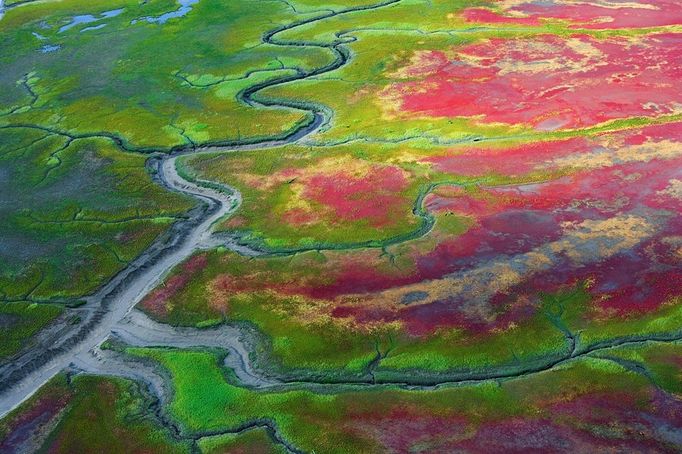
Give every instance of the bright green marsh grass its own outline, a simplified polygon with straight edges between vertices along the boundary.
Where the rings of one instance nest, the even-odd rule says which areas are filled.
[[[436,390],[411,391],[385,387],[368,390],[338,387],[326,390],[254,391],[234,385],[232,375],[219,366],[222,355],[208,352],[132,348],[128,353],[158,361],[170,374],[174,391],[169,411],[187,430],[218,430],[233,427],[264,417],[271,419],[278,427],[284,437],[300,449],[328,452],[381,452],[379,447],[368,433],[352,429],[356,418],[386,415],[398,409],[419,409],[420,413],[461,421],[468,421],[473,427],[493,421],[516,417],[542,418],[551,416],[544,408],[544,402],[570,398],[597,391],[640,393],[647,385],[646,380],[606,361],[587,359],[576,361],[554,370],[507,382],[486,382]]]

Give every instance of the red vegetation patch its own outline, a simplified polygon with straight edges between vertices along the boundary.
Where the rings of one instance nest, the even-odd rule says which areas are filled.
[[[428,452],[507,453],[601,452],[614,450],[620,452],[669,452],[680,428],[682,406],[675,398],[656,390],[636,387],[629,392],[609,391],[572,395],[572,387],[558,382],[551,398],[527,397],[515,400],[523,410],[519,412],[500,407],[498,411],[453,406],[434,408],[423,406],[417,408],[413,405],[384,398],[371,413],[357,404],[349,404],[344,431],[352,435],[368,435],[386,451],[394,453]],[[568,388],[565,398],[555,398]]]
[[[589,290],[593,297],[594,317],[627,317],[653,312],[679,294],[679,284],[682,280],[679,237],[682,232],[682,200],[663,193],[672,181],[682,178],[682,158],[640,160],[637,154],[635,162],[618,164],[609,159],[610,166],[583,171],[546,183],[482,189],[474,195],[461,191],[441,191],[426,198],[425,207],[434,212],[451,212],[473,218],[476,225],[463,234],[443,241],[427,254],[414,256],[417,268],[411,275],[401,277],[402,282],[418,283],[455,275],[480,289],[473,293],[454,293],[451,297],[423,304],[410,304],[401,308],[356,304],[339,306],[332,313],[333,317],[352,318],[360,324],[401,321],[407,332],[416,335],[427,335],[443,327],[460,327],[470,333],[484,333],[503,330],[536,314],[539,292],[555,292],[581,281],[594,282]],[[566,226],[605,222],[615,218],[646,219],[650,226],[643,238],[630,241],[631,232],[616,221],[592,240],[589,233],[566,234]],[[500,293],[486,295],[486,265],[497,262],[506,263],[524,276],[520,282]],[[645,142],[655,146],[659,135],[667,130],[673,138],[680,128],[677,124],[676,129],[657,127],[644,129]],[[619,144],[641,134],[637,132],[610,135],[614,150],[599,149],[600,154],[620,152]],[[533,252],[548,264],[540,269],[528,269],[523,255]],[[365,276],[360,272],[354,277],[348,272],[338,275],[361,282]],[[622,242],[633,245],[610,253],[609,248]],[[385,278],[384,285],[397,285],[396,279]],[[344,280],[346,288],[353,288],[352,282]],[[341,288],[341,278],[332,287]],[[370,279],[379,288],[381,280]],[[537,151],[531,146],[531,155]]]
[[[363,411],[350,410],[347,419],[351,421],[349,431],[367,433],[378,441],[387,452],[400,453],[434,451],[453,440],[459,439],[466,436],[466,429],[472,425],[465,417],[455,416],[446,417],[427,413],[428,409],[406,405],[399,407],[395,407],[374,413]]]
[[[206,253],[193,256],[189,259],[182,265],[182,269],[185,273],[194,274],[202,270],[207,266],[208,261]]]
[[[560,20],[569,22],[574,28],[597,29],[639,28],[675,25],[682,24],[682,4],[676,0],[632,0],[620,3],[612,2],[608,4],[595,2],[571,2],[563,0],[549,0],[540,2],[528,0],[524,2],[513,2],[511,6],[504,6],[505,1],[497,2],[503,4],[499,12],[484,8],[468,8],[463,11],[462,15],[467,21],[483,23],[503,23],[535,26],[541,24],[543,19],[548,20]]]
[[[541,293],[556,293],[586,281],[593,300],[586,316],[598,319],[625,318],[653,312],[678,296],[682,265],[682,150],[682,122],[580,138],[494,148],[474,147],[427,159],[443,171],[482,173],[497,169],[519,176],[537,171],[539,183],[470,188],[442,185],[424,199],[424,206],[430,213],[468,218],[468,231],[452,236],[435,234],[434,241],[417,241],[397,248],[395,266],[373,251],[332,252],[324,263],[295,261],[283,268],[254,267],[231,275],[217,275],[208,288],[213,309],[226,310],[230,296],[266,291],[283,296],[301,296],[316,300],[335,301],[317,308],[347,326],[371,329],[390,322],[415,336],[428,336],[440,329],[456,327],[464,330],[469,338],[505,331],[537,316]],[[297,178],[296,184],[320,197],[327,195],[343,214],[346,199],[357,193],[374,193],[375,179],[393,193],[405,185],[404,177],[394,169],[377,166],[370,179],[364,171],[327,171]],[[189,275],[204,266],[198,257],[184,266],[184,271],[152,295],[145,304],[165,308],[164,301],[185,285]],[[430,248],[420,252],[421,245]]]
[[[458,175],[473,176],[489,174],[495,174],[515,176],[523,175],[535,169],[539,163],[558,157],[589,150],[589,141],[583,137],[564,140],[533,143],[503,149],[485,148],[480,147],[460,149],[452,154],[429,157],[423,161],[433,163],[437,170]]]
[[[435,275],[443,275],[492,257],[522,253],[559,238],[562,223],[608,218],[625,213],[646,213],[646,209],[663,210],[654,219],[663,224],[657,235],[639,245],[628,254],[619,255],[587,264],[571,264],[560,257],[552,270],[527,283],[527,292],[554,291],[562,284],[569,284],[580,279],[594,279],[596,283],[592,290],[596,300],[607,312],[622,315],[653,311],[679,292],[681,258],[660,242],[662,238],[673,237],[682,233],[682,219],[678,216],[682,209],[682,201],[667,200],[665,205],[660,205],[658,192],[681,173],[682,158],[671,160],[658,160],[585,172],[543,184],[486,190],[488,197],[475,199],[464,197],[452,199],[451,203],[440,202],[440,209],[451,210],[477,218],[479,226],[467,232],[455,240],[441,243],[433,253],[419,259],[420,269],[435,268],[439,270]]]
[[[167,302],[175,295],[186,286],[190,279],[188,275],[180,274],[171,277],[160,287],[151,292],[142,302],[142,306],[144,310],[159,317],[165,317],[168,312]]]
[[[308,224],[313,222],[317,220],[317,217],[310,212],[302,208],[297,207],[287,211],[282,215],[282,219],[286,224],[294,226],[298,226]]]
[[[480,169],[482,155],[505,166],[523,161],[524,169],[506,167],[514,172],[528,170],[567,158],[587,163],[584,169],[571,169],[572,174],[541,183],[484,188],[471,192],[458,187],[441,187],[425,198],[424,207],[432,213],[451,213],[472,218],[473,227],[461,235],[445,238],[426,254],[411,249],[412,267],[382,268],[371,258],[354,253],[337,256],[319,275],[295,270],[264,281],[261,272],[222,281],[218,287],[221,294],[268,290],[284,295],[300,295],[316,299],[337,300],[338,304],[329,310],[333,318],[350,319],[362,327],[398,321],[412,335],[428,335],[441,328],[458,327],[472,334],[483,334],[505,330],[536,315],[540,292],[553,293],[583,281],[593,282],[588,291],[593,295],[593,316],[601,318],[634,316],[655,311],[679,293],[680,271],[679,237],[682,230],[682,202],[669,190],[671,182],[682,178],[682,157],[676,157],[677,143],[682,136],[682,122],[605,135],[493,150],[478,148],[448,157],[457,168]],[[442,279],[448,275],[466,280],[474,290],[422,302],[429,292],[414,292],[402,302],[399,296],[393,298],[394,304],[366,304],[375,292]],[[629,217],[646,220],[650,225],[646,234],[627,247],[608,252],[609,245],[628,240],[629,231],[616,222],[606,234],[613,239],[581,239],[582,232],[571,238],[572,226]],[[494,262],[510,264],[522,277],[521,281],[501,292],[490,292],[486,287],[487,266]],[[537,269],[528,268],[522,257],[530,252],[538,255],[547,265]],[[344,299],[345,295],[368,295],[360,299]],[[476,163],[466,167],[471,155]],[[572,246],[576,240],[582,245],[576,250]],[[438,158],[429,158],[441,165],[446,165]],[[567,242],[557,250],[551,245]],[[630,151],[628,146],[645,146]]]
[[[228,229],[237,229],[246,226],[248,223],[246,219],[242,216],[238,215],[231,217],[225,222],[224,222],[223,226]]]
[[[383,167],[375,166],[365,175],[358,175],[353,173],[341,172],[329,174],[324,173],[311,176],[306,183],[304,195],[324,206],[331,208],[336,216],[343,220],[350,221],[365,220],[375,227],[381,227],[391,222],[391,213],[396,206],[404,205],[404,200],[397,194],[407,187],[408,182],[402,170],[396,167]]]
[[[143,300],[141,304],[144,310],[159,317],[165,317],[168,313],[167,303],[170,299],[184,288],[195,275],[204,269],[207,265],[207,254],[198,254],[187,260],[180,268],[180,273],[169,278],[164,284],[153,291]]]
[[[0,439],[0,452],[25,452],[33,447],[32,442],[36,434],[53,424],[55,420],[70,403],[73,398],[73,393],[67,388],[63,386],[53,386],[48,393],[43,393],[39,398],[32,402],[29,407],[7,422],[8,434],[4,439]]]
[[[543,178],[547,172],[559,172],[581,167],[606,167],[623,158],[608,158],[629,147],[648,146],[641,151],[633,149],[629,154],[630,159],[646,161],[657,158],[657,151],[662,155],[667,153],[663,148],[667,146],[674,155],[677,142],[682,144],[682,123],[678,122],[651,126],[631,131],[603,134],[592,137],[580,137],[562,140],[545,141],[508,147],[461,147],[448,150],[445,154],[430,156],[422,161],[432,164],[436,170],[456,175],[479,176],[490,174],[510,176],[522,176],[535,172],[542,172]],[[446,197],[437,197],[445,189],[440,189],[427,199],[428,209],[441,209],[442,200],[451,199],[464,203],[462,199],[458,199],[442,194]],[[486,205],[485,201],[469,200],[465,203],[477,205],[482,211]],[[594,158],[591,164],[589,158],[591,154]],[[526,185],[527,189],[533,185]]]
[[[526,124],[541,130],[548,130],[585,127],[616,119],[640,116],[655,116],[678,112],[682,102],[682,34],[649,35],[643,38],[611,38],[600,40],[583,35],[564,38],[548,35],[526,39],[494,39],[458,48],[454,57],[449,58],[442,52],[425,52],[414,65],[405,69],[405,74],[421,80],[397,83],[387,88],[383,95],[399,100],[398,115],[406,114],[433,117],[473,117],[484,123]]]
[[[545,453],[566,452],[665,452],[666,445],[658,439],[648,423],[646,414],[641,414],[635,421],[639,429],[643,423],[647,429],[646,433],[635,433],[627,427],[626,422],[621,422],[614,418],[611,426],[595,428],[594,433],[589,425],[576,424],[571,427],[549,419],[535,419],[521,417],[485,424],[479,429],[474,437],[451,447],[471,453],[510,452],[518,453],[527,452]],[[619,431],[625,432],[616,436],[607,435]],[[601,428],[603,436],[598,435]]]

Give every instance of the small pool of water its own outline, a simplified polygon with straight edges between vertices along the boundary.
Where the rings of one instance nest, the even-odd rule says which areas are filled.
[[[51,45],[47,44],[49,45],[45,45],[40,48],[40,52],[45,53],[49,53],[54,52],[60,49],[62,47],[59,45]]]
[[[73,16],[71,22],[61,27],[58,32],[62,33],[68,30],[81,24],[86,24],[96,22],[104,19],[116,17],[124,11],[124,7],[119,9],[102,12],[99,16],[89,15],[91,14]]]
[[[116,9],[108,11],[103,12],[100,16],[103,18],[112,18],[117,16],[121,14],[125,9],[126,8],[118,8],[120,9]]]
[[[138,22],[145,21],[151,23],[161,24],[165,24],[170,19],[182,17],[188,14],[192,9],[192,5],[196,4],[200,0],[177,0],[180,6],[177,10],[154,17],[150,16],[148,17],[144,17],[131,21],[131,24],[134,24]]]
[[[88,23],[95,22],[99,19],[94,16],[90,15],[77,15],[72,18],[72,22],[68,24],[61,27],[58,32],[62,33],[80,24],[84,24]]]
[[[89,31],[101,29],[107,26],[108,24],[105,23],[94,26],[91,26],[84,28],[80,31],[81,33]]]

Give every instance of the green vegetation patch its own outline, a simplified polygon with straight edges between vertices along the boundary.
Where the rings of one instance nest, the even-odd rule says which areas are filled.
[[[0,230],[0,257],[5,265],[0,272],[0,299],[34,299],[73,298],[92,292],[124,267],[195,203],[188,197],[167,191],[153,181],[145,166],[146,157],[122,152],[106,139],[72,140],[39,130],[24,128],[0,129],[0,213],[3,220]]]
[[[138,385],[128,380],[88,376],[79,376],[69,379],[59,374],[38,393],[11,413],[0,422],[0,448],[5,452],[16,452],[31,451],[57,453],[92,453],[96,452],[137,453],[163,452],[168,453],[190,453],[190,442],[173,438],[169,430],[160,426],[151,409],[149,397],[142,394]]]
[[[265,429],[252,429],[239,434],[225,434],[201,438],[198,442],[199,448],[203,454],[222,454],[237,453],[270,454],[284,454],[288,451],[282,446],[274,443]]]
[[[560,433],[569,444],[581,440],[591,446],[613,443],[636,446],[640,441],[657,439],[655,430],[645,422],[637,437],[622,431],[631,423],[632,411],[639,411],[642,416],[638,421],[646,421],[647,415],[663,415],[649,397],[652,389],[645,378],[609,361],[588,358],[572,362],[552,370],[498,383],[491,381],[433,390],[403,390],[391,387],[361,389],[339,386],[314,391],[305,389],[254,391],[236,386],[230,373],[220,369],[221,355],[204,352],[138,348],[128,350],[134,355],[156,360],[171,373],[174,393],[169,409],[171,415],[190,432],[205,430],[229,430],[265,417],[274,423],[285,440],[304,451],[343,452],[384,452],[394,446],[415,446],[461,448],[471,443],[486,443],[480,437],[497,429],[501,437],[488,441],[495,446],[510,448],[526,441],[502,429],[510,426],[522,430],[532,427],[550,434],[549,442]],[[608,419],[595,416],[587,421],[574,418],[576,409],[597,409],[606,400],[610,399]],[[660,446],[670,446],[671,440],[659,439]],[[672,422],[670,415],[662,417]]]
[[[53,321],[62,314],[64,310],[62,306],[54,304],[43,304],[24,302],[14,302],[10,303],[0,303],[0,358],[5,358],[10,357],[29,345],[29,339]]]

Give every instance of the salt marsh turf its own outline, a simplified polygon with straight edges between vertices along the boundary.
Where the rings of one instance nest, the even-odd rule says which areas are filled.
[[[5,452],[586,452],[603,451],[678,452],[682,447],[682,57],[682,10],[676,1],[373,0],[96,0],[4,1],[0,22],[0,341],[0,451]]]

